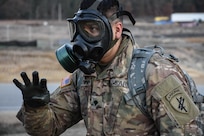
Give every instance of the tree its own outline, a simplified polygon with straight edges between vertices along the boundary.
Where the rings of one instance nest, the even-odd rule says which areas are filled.
[[[1,0],[0,13],[0,19],[6,18],[9,19],[16,19],[21,18],[26,19],[29,14],[29,10],[30,6],[26,1],[27,0],[17,0],[19,1],[15,0],[17,1],[9,0],[4,1],[6,0],[2,1]]]

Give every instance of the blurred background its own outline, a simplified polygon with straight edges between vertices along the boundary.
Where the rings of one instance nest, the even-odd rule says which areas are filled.
[[[27,19],[31,20],[36,19],[61,20],[62,18],[64,19],[68,17],[72,17],[74,13],[79,7],[80,0],[1,0],[0,3],[0,19]],[[204,10],[204,1],[202,0],[145,0],[141,1],[131,0],[119,0],[122,5],[124,9],[128,9],[133,15],[138,17],[151,16],[153,17],[158,16],[169,16],[174,12],[203,12]]]
[[[22,102],[21,92],[12,84],[13,78],[17,78],[22,81],[19,74],[23,71],[27,72],[30,78],[32,73],[35,70],[39,71],[40,77],[48,78],[48,87],[51,93],[59,85],[63,77],[69,74],[62,68],[56,59],[54,51],[68,41],[69,34],[67,28],[66,19],[73,16],[75,12],[79,9],[79,4],[81,0],[0,0],[0,135],[8,136],[27,135],[21,123],[16,119],[15,115],[20,107]],[[122,5],[124,10],[131,12],[137,22],[135,26],[132,26],[129,20],[124,17],[124,25],[131,30],[139,46],[141,47],[153,45],[159,45],[163,47],[167,53],[171,53],[180,59],[179,65],[184,69],[194,78],[200,92],[204,94],[204,22],[204,0],[144,0],[140,1],[132,0],[118,0]],[[66,131],[65,135],[73,135],[78,136],[85,135],[85,131],[83,122],[81,122],[72,129]]]

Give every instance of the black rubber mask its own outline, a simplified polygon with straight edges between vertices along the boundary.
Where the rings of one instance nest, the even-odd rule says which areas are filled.
[[[71,43],[70,44],[66,44],[59,48],[56,52],[57,59],[58,59],[60,63],[68,72],[72,72],[79,68],[86,74],[90,74],[94,72],[95,72],[95,68],[96,64],[100,61],[105,53],[111,48],[113,43],[112,38],[113,40],[112,28],[109,20],[113,20],[123,15],[131,15],[129,12],[119,11],[115,13],[112,17],[108,19],[100,12],[96,9],[95,9],[100,1],[100,0],[95,3],[89,8],[85,10],[80,10],[75,14],[74,18],[67,19],[68,23],[69,32],[71,39],[70,38]],[[131,16],[131,21],[134,20]]]
[[[72,39],[73,45],[73,52],[80,61],[85,61],[89,60],[90,61],[94,61],[98,62],[109,48],[109,46],[112,40],[112,29],[108,19],[99,12],[96,10],[79,10],[73,19],[68,19],[68,23],[71,31],[74,32],[73,35]]]
[[[64,50],[66,47],[66,50],[70,53],[68,54],[69,58],[76,58],[75,59],[78,64],[78,66],[84,73],[89,74],[95,72],[95,66],[101,59],[106,52],[110,49],[110,45],[112,41],[112,29],[111,25],[106,17],[96,10],[92,10],[88,9],[90,10],[79,10],[76,14],[74,18],[68,19],[67,18],[69,31],[71,38],[72,46],[71,48],[71,45],[65,45]],[[64,48],[59,48],[61,49],[58,49],[57,57],[62,61],[62,55],[59,54],[59,50]],[[69,72],[70,72],[74,70],[69,70]],[[72,55],[69,54],[71,53]]]

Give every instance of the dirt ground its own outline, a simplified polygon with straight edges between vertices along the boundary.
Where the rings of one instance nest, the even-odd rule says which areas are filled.
[[[143,20],[138,20],[136,26],[132,27],[126,21],[125,23],[132,32],[138,44],[142,47],[152,45],[159,45],[163,47],[166,52],[174,54],[180,60],[179,65],[184,69],[193,77],[197,84],[204,85],[204,23],[202,23],[197,26],[193,26],[190,24],[186,24],[181,27],[179,24],[156,25],[152,22],[147,22]],[[39,45],[36,47],[20,47],[14,46],[10,47],[2,46],[0,44],[0,82],[6,82],[4,83],[12,82],[13,78],[21,79],[19,74],[23,71],[27,72],[29,77],[31,77],[31,73],[36,70],[38,71],[41,77],[47,78],[48,82],[60,82],[62,78],[68,74],[60,65],[56,59],[55,54],[55,49],[61,45],[50,46]],[[0,136],[2,134],[9,136],[13,135],[17,135],[18,132],[20,136],[22,132],[26,135],[20,123],[15,119],[13,120],[15,114],[13,113],[1,113],[0,117],[7,115],[7,120],[4,122],[0,121],[0,130],[7,130],[4,132],[0,132]],[[31,26],[35,25],[35,29],[38,29],[36,35],[40,35],[44,38],[43,40],[47,38],[49,41],[49,34],[43,36],[39,29],[43,22],[41,21],[0,21],[0,41],[5,41],[5,34],[2,30],[5,26],[9,24],[16,25],[29,25]],[[54,26],[53,31],[56,31],[57,35],[54,35],[55,38],[64,37],[66,26],[65,22],[55,23],[57,22],[48,22],[48,24]],[[68,131],[69,135],[76,134],[76,132],[84,133],[85,131],[83,125],[78,128],[80,129],[75,129]],[[10,131],[10,126],[15,132]],[[61,35],[59,31],[56,30],[60,30],[63,35]],[[35,39],[39,41],[43,38]]]
[[[44,50],[33,48],[15,48],[11,47],[13,48],[4,48],[0,50],[0,66],[1,64],[0,71],[0,82],[12,82],[13,78],[17,78],[21,79],[19,73],[20,75],[20,72],[24,71],[28,73],[28,76],[31,76],[32,72],[36,70],[37,71],[39,72],[41,78],[47,78],[48,82],[60,82],[62,78],[63,77],[64,77],[68,74],[60,65],[57,60],[55,56],[55,51],[53,50]]]

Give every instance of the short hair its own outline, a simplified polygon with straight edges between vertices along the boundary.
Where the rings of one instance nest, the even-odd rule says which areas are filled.
[[[108,12],[108,11],[112,13],[112,14],[118,11],[119,9],[119,4],[118,0],[102,0],[99,5],[98,4],[97,10],[107,17],[108,17],[106,13]],[[97,0],[82,0],[80,7],[81,10],[87,9]]]

